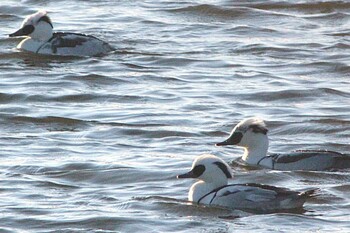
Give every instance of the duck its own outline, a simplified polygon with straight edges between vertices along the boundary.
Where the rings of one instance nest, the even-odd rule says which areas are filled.
[[[302,209],[305,202],[309,198],[317,195],[318,189],[309,189],[301,192],[297,191],[293,191],[286,188],[254,183],[236,184],[228,184],[228,179],[233,178],[231,169],[227,163],[217,156],[210,154],[206,154],[197,157],[193,162],[191,170],[188,172],[177,176],[178,179],[188,178],[192,178],[200,180],[191,186],[188,195],[189,202],[212,206],[218,206],[232,209],[245,210],[243,211],[265,213]]]
[[[9,37],[20,37],[24,36],[27,37],[18,44],[17,49],[38,54],[66,56],[96,56],[105,55],[114,50],[109,44],[93,36],[79,33],[59,32],[53,32],[53,25],[51,20],[48,15],[47,11],[41,10],[26,17],[22,23],[21,28],[15,32],[10,34]]]
[[[221,146],[234,145],[244,148],[244,153],[242,156],[242,160],[247,164],[253,166],[258,166],[269,169],[288,171],[295,170],[314,171],[337,170],[350,168],[350,156],[342,153],[326,150],[296,150],[289,153],[273,154],[268,153],[269,140],[268,137],[268,129],[263,119],[255,117],[244,119],[233,128],[229,137],[225,140],[216,144],[216,146]]]

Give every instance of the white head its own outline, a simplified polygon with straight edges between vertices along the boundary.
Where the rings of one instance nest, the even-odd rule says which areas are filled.
[[[10,37],[25,36],[31,37],[32,39],[42,41],[46,41],[52,37],[53,31],[53,27],[52,23],[50,19],[47,15],[47,11],[38,11],[37,13],[27,16],[24,20],[19,30],[9,35]]]
[[[228,178],[232,178],[232,171],[226,162],[219,158],[213,155],[204,155],[197,157],[194,161],[190,172],[177,176],[177,178],[196,178],[203,181],[207,183],[213,183],[218,184],[218,186],[226,185]]]
[[[268,139],[267,134],[268,130],[263,120],[259,118],[249,118],[243,120],[235,126],[230,135],[229,138],[222,142],[216,144],[216,146],[235,145],[247,148],[248,149],[254,149],[255,147],[259,147],[263,144],[268,146]]]
[[[189,201],[198,202],[201,198],[215,189],[228,184],[228,178],[232,178],[232,172],[229,166],[221,159],[213,155],[204,155],[197,157],[194,161],[192,165],[192,169],[187,173],[177,176],[177,178],[196,178],[200,180],[191,186],[188,196]]]

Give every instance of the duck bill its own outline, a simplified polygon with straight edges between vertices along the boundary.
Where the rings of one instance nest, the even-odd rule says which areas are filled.
[[[196,177],[192,170],[191,171],[184,174],[178,175],[177,177],[178,179],[187,178],[195,178]]]
[[[223,146],[230,145],[228,138],[227,140],[226,140],[222,142],[217,143],[214,145],[219,146]]]
[[[9,37],[13,37],[24,36],[31,34],[34,30],[35,29],[33,25],[27,25],[23,27],[15,32],[11,34],[9,34]]]
[[[232,134],[229,138],[222,142],[216,143],[216,146],[220,146],[233,145],[237,145],[241,140],[243,136],[244,135],[240,132],[236,132]]]
[[[9,34],[9,37],[14,37],[23,36],[27,35],[23,29],[22,27],[21,29],[17,30],[17,31],[11,34]]]

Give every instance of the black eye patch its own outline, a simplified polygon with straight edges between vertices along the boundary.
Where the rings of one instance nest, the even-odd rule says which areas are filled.
[[[34,30],[35,29],[33,25],[27,25],[22,28],[23,35],[27,35],[31,34]]]
[[[194,178],[196,178],[200,176],[204,173],[205,169],[205,166],[203,165],[199,165],[195,166],[192,170],[193,174],[194,174]]]
[[[226,176],[228,178],[232,178],[232,175],[229,171],[226,165],[221,162],[214,162],[214,164],[218,166],[223,172]]]

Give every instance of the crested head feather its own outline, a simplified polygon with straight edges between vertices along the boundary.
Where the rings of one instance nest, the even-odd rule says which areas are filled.
[[[45,16],[47,16],[47,11],[43,10],[39,10],[39,11],[33,14],[26,17],[23,22],[21,27],[25,26],[26,25],[36,25],[41,18]]]
[[[261,118],[254,117],[252,118],[248,118],[241,121],[237,126],[238,129],[244,131],[246,131],[251,128],[254,133],[260,133],[267,134],[268,130],[265,123]]]
[[[193,167],[200,164],[204,165],[209,164],[211,164],[218,161],[224,163],[226,163],[222,159],[214,155],[210,154],[205,154],[201,155],[195,158],[194,162],[193,160],[193,165],[192,165]]]
[[[212,168],[216,167],[217,168],[221,170],[224,175],[225,178],[232,178],[232,171],[231,169],[225,161],[214,155],[207,154],[200,156],[195,159],[192,166],[192,170],[195,166],[202,165],[206,168],[205,173],[209,173],[213,172]],[[211,176],[223,176],[220,174],[211,174]]]

